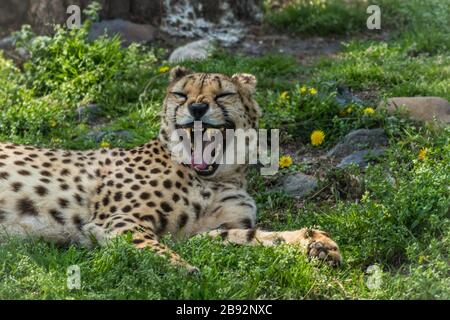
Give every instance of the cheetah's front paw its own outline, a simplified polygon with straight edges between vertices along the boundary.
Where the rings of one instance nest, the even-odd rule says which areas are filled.
[[[310,241],[307,247],[307,253],[309,258],[317,258],[326,261],[329,265],[334,266],[339,266],[342,262],[342,257],[340,253],[339,249],[336,243],[331,239],[327,233],[317,230],[308,230],[309,236]]]

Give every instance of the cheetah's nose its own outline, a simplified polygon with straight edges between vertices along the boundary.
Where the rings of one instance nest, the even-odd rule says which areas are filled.
[[[194,120],[199,120],[205,115],[209,108],[209,105],[205,103],[193,103],[188,106],[188,109],[190,113],[194,118]]]

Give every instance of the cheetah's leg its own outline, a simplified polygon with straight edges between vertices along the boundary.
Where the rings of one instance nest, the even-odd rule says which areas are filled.
[[[328,234],[322,231],[304,228],[296,231],[272,232],[254,229],[256,217],[256,206],[253,199],[245,192],[238,193],[234,192],[229,194],[224,193],[218,201],[218,210],[213,210],[211,218],[215,219],[214,225],[219,226],[211,229],[217,229],[206,234],[213,237],[220,236],[227,242],[241,244],[273,246],[283,242],[298,246],[310,257],[316,257],[327,261],[332,265],[336,265],[342,262],[342,258],[337,245]]]
[[[132,235],[132,239],[133,243],[136,247],[140,249],[149,248],[158,254],[162,256],[167,257],[172,264],[186,269],[190,273],[194,273],[198,271],[198,269],[188,263],[184,260],[175,252],[165,245],[162,244],[158,241],[150,238],[156,236],[148,233],[134,232]]]
[[[106,226],[100,226],[93,224],[86,225],[84,229],[84,233],[89,235],[97,240],[100,245],[105,245],[110,239],[124,234],[131,233],[132,237],[132,242],[136,248],[143,249],[151,249],[157,254],[166,258],[174,265],[184,268],[191,273],[198,271],[197,267],[192,266],[184,260],[176,253],[168,247],[158,241],[158,237],[154,231],[155,229],[152,221],[142,221],[139,223],[126,215],[119,214],[112,217]]]
[[[243,229],[215,230],[208,233],[209,236],[214,237],[221,236],[226,242],[231,243],[251,245],[256,245],[273,246],[282,243],[286,243],[299,246],[310,258],[318,258],[327,261],[331,266],[339,265],[342,261],[339,249],[336,243],[331,239],[327,233],[317,230],[304,228],[296,231],[270,232],[257,229]]]

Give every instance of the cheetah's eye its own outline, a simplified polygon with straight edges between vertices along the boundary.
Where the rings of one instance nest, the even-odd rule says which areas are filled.
[[[215,99],[216,101],[220,99],[228,96],[234,95],[237,93],[233,92],[227,92],[220,94],[215,97]]]
[[[187,99],[187,95],[181,92],[171,92],[171,94],[179,98],[186,99]]]

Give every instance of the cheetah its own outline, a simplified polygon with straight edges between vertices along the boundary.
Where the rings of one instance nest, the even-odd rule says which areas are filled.
[[[0,232],[2,236],[35,237],[54,243],[72,243],[87,247],[106,244],[112,237],[129,233],[135,248],[148,248],[169,259],[171,263],[191,271],[198,270],[158,240],[165,234],[170,234],[177,239],[184,239],[199,234],[222,238],[228,243],[271,246],[282,242],[298,246],[306,255],[324,260],[332,265],[338,265],[342,260],[337,244],[323,231],[305,228],[293,231],[273,232],[256,229],[256,203],[246,191],[245,176],[249,166],[245,164],[213,164],[208,166],[176,162],[171,155],[171,134],[178,129],[189,131],[195,121],[200,121],[206,128],[210,126],[222,130],[226,128],[257,128],[261,112],[253,96],[256,89],[256,79],[254,75],[239,73],[231,77],[214,73],[195,73],[182,67],[175,67],[170,71],[169,82],[161,114],[161,126],[158,138],[143,145],[130,149],[117,148],[81,151],[51,149],[8,143],[0,143]]]

